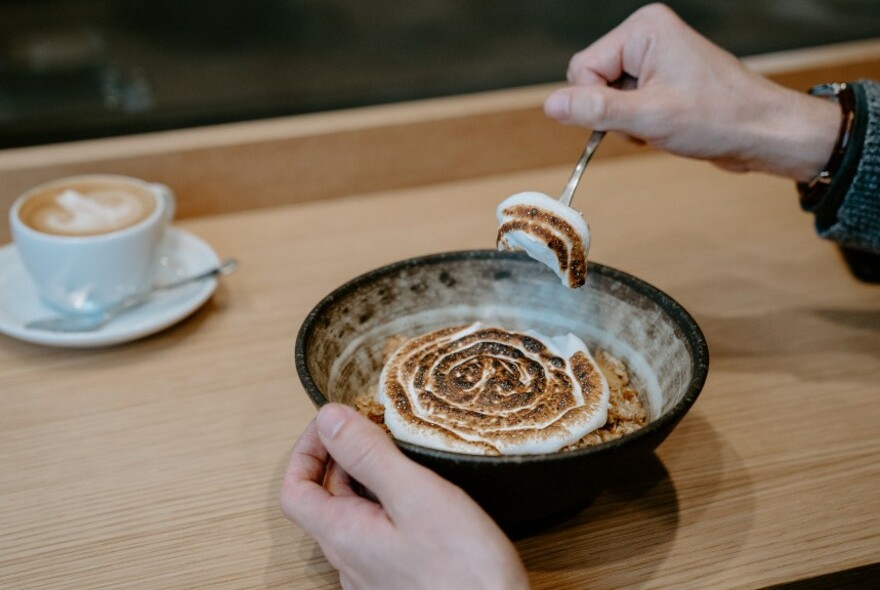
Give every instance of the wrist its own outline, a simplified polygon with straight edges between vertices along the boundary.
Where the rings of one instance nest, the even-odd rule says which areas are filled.
[[[754,129],[756,139],[753,144],[754,152],[748,160],[747,166],[751,170],[768,172],[787,177],[799,182],[806,182],[814,178],[823,170],[832,154],[840,127],[841,115],[840,107],[831,101],[777,86],[769,105],[762,109],[762,116],[757,118]]]
[[[841,119],[836,141],[829,159],[821,171],[807,182],[798,182],[797,185],[802,206],[807,210],[815,210],[828,194],[830,186],[837,180],[846,175],[847,170],[842,170],[844,162],[852,151],[850,147],[856,115],[856,98],[853,88],[846,84],[835,83],[817,85],[808,92],[812,95],[835,101],[839,105]]]
[[[837,100],[841,108],[841,124],[838,137],[832,156],[821,175],[807,183],[797,183],[801,207],[805,210],[815,214],[817,229],[828,228],[837,223],[839,211],[858,171],[866,138],[868,126],[868,114],[864,87],[857,83],[847,84],[836,83],[817,86],[810,91]]]

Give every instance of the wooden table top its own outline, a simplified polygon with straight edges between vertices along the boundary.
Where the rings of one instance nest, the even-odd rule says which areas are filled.
[[[0,588],[337,588],[337,579],[315,543],[280,515],[276,499],[289,447],[313,413],[292,367],[294,338],[305,313],[330,290],[361,272],[401,258],[446,250],[492,247],[495,232],[494,207],[502,197],[528,188],[555,194],[564,183],[586,132],[549,122],[539,108],[550,87],[531,88],[242,124],[0,152],[0,210],[5,211],[20,191],[50,178],[89,171],[128,174],[169,184],[179,195],[180,226],[205,238],[223,256],[237,256],[243,263],[206,306],[178,325],[155,336],[114,348],[76,351],[34,346],[0,336]],[[880,367],[878,289],[851,279],[832,245],[814,238],[810,218],[798,211],[791,183],[761,175],[735,176],[706,165],[649,152],[631,157],[632,147],[613,134],[606,139],[574,201],[590,221],[594,236],[591,258],[638,275],[671,294],[691,311],[706,333],[712,357],[709,379],[699,402],[660,449],[649,473],[614,487],[568,524],[517,543],[536,589],[625,588],[757,588],[868,565],[876,573],[880,512],[876,394]],[[802,90],[818,82],[880,76],[880,39],[754,58],[748,64],[779,82]],[[10,238],[5,224],[0,224],[0,244]]]
[[[315,413],[294,372],[293,345],[300,322],[321,297],[353,276],[397,259],[439,251],[492,247],[495,229],[494,206],[506,195],[528,189],[557,193],[570,169],[557,166],[517,173],[183,220],[180,226],[206,239],[221,256],[237,256],[242,264],[202,309],[178,325],[146,339],[107,349],[69,350],[41,347],[0,336],[0,588],[337,588],[338,580],[315,543],[279,513],[277,494],[289,447]],[[632,273],[667,291],[691,312],[707,335],[712,359],[708,381],[697,404],[659,450],[655,473],[611,489],[567,524],[517,543],[535,589],[626,588],[756,588],[874,563],[880,546],[880,390],[880,287],[862,284],[851,277],[833,246],[814,237],[809,216],[799,212],[792,183],[763,175],[736,175],[696,162],[648,151],[642,155],[603,159],[592,164],[575,200],[594,230],[591,258]]]

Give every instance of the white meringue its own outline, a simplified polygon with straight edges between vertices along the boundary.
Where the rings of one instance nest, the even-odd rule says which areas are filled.
[[[555,452],[606,424],[610,390],[605,378],[583,341],[573,335],[550,337],[531,331],[517,332],[477,324],[442,329],[409,340],[397,350],[385,365],[380,377],[378,401],[384,405],[384,422],[395,438],[425,447],[472,454],[535,454]]]
[[[500,251],[524,250],[528,255],[554,270],[564,284],[574,289],[585,285],[590,238],[589,226],[580,213],[543,193],[535,192],[523,192],[508,197],[498,207],[496,213],[500,225],[497,237],[497,246]]]

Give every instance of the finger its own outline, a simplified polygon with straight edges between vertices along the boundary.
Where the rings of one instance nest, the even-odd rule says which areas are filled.
[[[586,48],[575,54],[570,59],[566,76],[569,83],[576,85],[604,85],[608,82],[618,78],[624,73],[623,58],[623,48],[627,39],[620,25],[596,41]],[[637,73],[631,72],[636,77]]]
[[[657,31],[678,31],[688,28],[670,8],[659,4],[652,4],[644,7],[636,11],[624,21],[588,47],[574,55],[570,61],[567,76],[570,83],[580,85],[604,84],[617,79],[625,73],[637,78],[641,77],[646,65],[646,59],[656,42]]]
[[[650,88],[634,90],[622,90],[601,86],[571,87],[557,91],[550,95],[545,102],[545,111],[547,115],[561,122],[597,130],[612,131],[621,131],[642,140],[654,133],[658,125],[655,114],[660,100]]]
[[[328,492],[334,496],[357,496],[358,494],[354,488],[352,478],[331,458],[324,479],[324,487]]]
[[[330,457],[318,434],[314,419],[301,435],[292,452],[282,486],[281,505],[283,513],[312,536],[321,541],[331,538],[338,529],[338,523],[356,524],[360,520],[370,520],[381,516],[381,509],[376,503],[358,496],[351,486],[351,479]],[[325,489],[325,483],[332,480],[331,489]]]
[[[430,472],[406,458],[381,428],[349,407],[338,404],[328,404],[321,409],[316,420],[321,440],[336,461],[347,473],[374,493],[393,520],[396,512],[413,500],[408,493],[401,493],[424,479]]]
[[[605,84],[622,76],[625,72],[637,78],[641,70],[640,61],[629,59],[630,63],[625,64],[625,56],[634,54],[626,48],[635,43],[640,43],[631,17],[601,37],[586,48],[572,56],[567,73],[567,79],[571,84],[580,85]],[[628,64],[630,69],[625,69]]]
[[[284,514],[312,535],[322,526],[322,518],[327,513],[326,505],[333,498],[328,491],[322,488],[329,456],[319,437],[314,419],[306,428],[297,441],[291,453],[282,485],[281,498],[281,507]]]

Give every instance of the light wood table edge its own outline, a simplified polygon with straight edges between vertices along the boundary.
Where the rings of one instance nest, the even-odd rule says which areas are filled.
[[[197,216],[472,178],[574,162],[586,137],[586,130],[559,125],[542,115],[543,99],[560,84],[551,84],[465,95],[207,127],[15,149],[0,151],[0,210],[7,211],[15,197],[29,187],[65,175],[102,172],[131,175],[168,184],[178,193],[180,218]],[[744,58],[749,67],[787,86],[801,90],[820,82],[880,77],[880,39],[868,40]],[[609,136],[597,157],[627,155],[643,150],[616,136]],[[0,224],[0,242],[9,241],[8,224]]]

